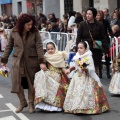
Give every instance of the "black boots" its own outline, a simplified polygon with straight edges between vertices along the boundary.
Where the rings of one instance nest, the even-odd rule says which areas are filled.
[[[106,66],[106,74],[108,79],[112,78],[111,77],[110,73],[110,69],[109,66]],[[103,67],[99,66],[99,78],[102,78],[102,68]]]
[[[110,57],[105,56],[106,64],[107,77],[109,80],[111,78],[110,71]]]
[[[107,68],[107,78],[110,79],[111,77],[110,73],[110,69],[108,65]]]

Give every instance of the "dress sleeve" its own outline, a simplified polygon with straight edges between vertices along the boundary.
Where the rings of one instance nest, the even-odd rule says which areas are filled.
[[[87,68],[88,68],[88,70],[90,77],[94,79],[94,81],[96,81],[101,88],[102,84],[99,77],[98,76],[95,72],[95,69],[93,59],[91,55],[89,58],[89,64]]]
[[[88,62],[89,60],[89,65],[87,67],[89,74],[94,71],[95,73],[95,69],[93,60],[92,56],[89,56],[88,60],[89,58]]]

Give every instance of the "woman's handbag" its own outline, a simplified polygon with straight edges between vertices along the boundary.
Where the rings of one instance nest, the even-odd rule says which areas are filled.
[[[98,49],[102,49],[102,42],[99,40],[94,40],[90,31],[89,27],[88,26],[88,22],[86,21],[87,26],[89,31],[90,36],[93,42],[93,48]]]

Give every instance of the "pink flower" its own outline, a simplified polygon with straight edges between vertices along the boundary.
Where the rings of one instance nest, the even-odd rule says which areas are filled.
[[[83,61],[79,61],[79,65],[83,65]]]

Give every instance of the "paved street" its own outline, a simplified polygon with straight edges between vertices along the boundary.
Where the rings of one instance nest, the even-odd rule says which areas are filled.
[[[62,112],[63,113],[48,113],[37,111],[33,114],[29,114],[28,112],[28,108],[25,108],[22,113],[16,114],[14,111],[18,105],[19,103],[17,96],[15,94],[11,94],[10,92],[11,88],[11,80],[9,76],[9,78],[5,78],[0,76],[0,120],[120,120],[120,96],[112,96],[108,91],[108,87],[110,80],[107,79],[105,73],[105,71],[103,71],[103,79],[101,79],[106,94],[110,105],[111,110],[112,111],[108,112],[98,115],[78,115],[66,114]],[[8,65],[9,68],[10,66],[11,58],[11,56]],[[27,89],[25,92],[27,99]]]

